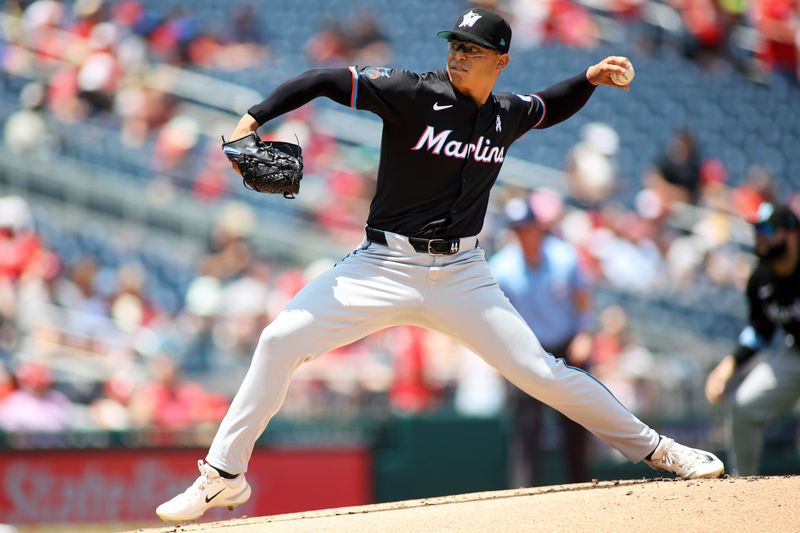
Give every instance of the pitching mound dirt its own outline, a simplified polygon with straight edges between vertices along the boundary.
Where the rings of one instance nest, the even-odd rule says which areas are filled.
[[[760,531],[781,532],[800,531],[800,476],[782,476],[683,481],[662,479],[591,483],[471,494],[319,511],[195,524],[138,531],[167,532],[217,531],[221,533],[358,532],[440,532],[444,531],[481,532],[584,531],[636,532],[675,531],[685,532],[718,531]]]

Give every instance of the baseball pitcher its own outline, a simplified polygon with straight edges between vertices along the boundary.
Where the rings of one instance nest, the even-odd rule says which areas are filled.
[[[282,405],[293,371],[304,362],[384,328],[399,325],[413,325],[437,330],[463,343],[520,388],[588,429],[633,462],[646,461],[651,467],[688,478],[721,476],[724,464],[712,454],[683,446],[660,435],[633,415],[595,378],[546,352],[493,279],[476,237],[482,226],[491,189],[513,142],[530,130],[550,127],[569,118],[587,102],[598,85],[617,86],[610,76],[626,72],[631,63],[624,57],[609,57],[566,80],[536,93],[494,93],[495,82],[508,64],[512,29],[501,16],[484,9],[472,8],[460,13],[453,29],[437,34],[449,42],[445,69],[423,73],[380,67],[357,66],[312,70],[284,83],[242,117],[229,139],[245,138],[269,121],[322,95],[348,107],[372,112],[384,121],[377,184],[367,222],[364,241],[329,271],[310,282],[263,331],[242,384],[222,422],[205,460],[198,462],[200,477],[186,490],[155,510],[164,521],[184,521],[199,518],[209,507],[242,505],[251,495],[245,475],[255,441]]]

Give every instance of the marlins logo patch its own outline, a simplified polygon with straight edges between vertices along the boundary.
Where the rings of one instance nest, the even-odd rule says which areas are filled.
[[[361,70],[361,74],[366,77],[370,79],[377,79],[381,77],[389,78],[391,74],[391,69],[384,67],[366,67]]]
[[[460,27],[473,27],[476,21],[483,17],[472,10],[465,14],[459,26]]]

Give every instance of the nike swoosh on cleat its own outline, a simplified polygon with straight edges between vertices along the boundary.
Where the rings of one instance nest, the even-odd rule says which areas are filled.
[[[436,111],[447,109],[453,107],[453,105],[452,104],[448,105],[439,105],[436,101],[433,105],[433,110]]]
[[[223,488],[214,495],[209,498],[207,495],[205,498],[206,503],[208,503],[215,498],[223,491],[226,489],[224,488]]]

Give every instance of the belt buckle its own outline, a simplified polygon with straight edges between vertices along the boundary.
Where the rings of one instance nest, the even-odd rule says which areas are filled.
[[[458,252],[460,247],[460,239],[447,240],[443,239],[432,239],[428,241],[428,247],[427,245],[429,255],[452,255]],[[442,242],[449,243],[450,249],[446,252],[437,252],[433,250],[431,246],[435,242]]]

